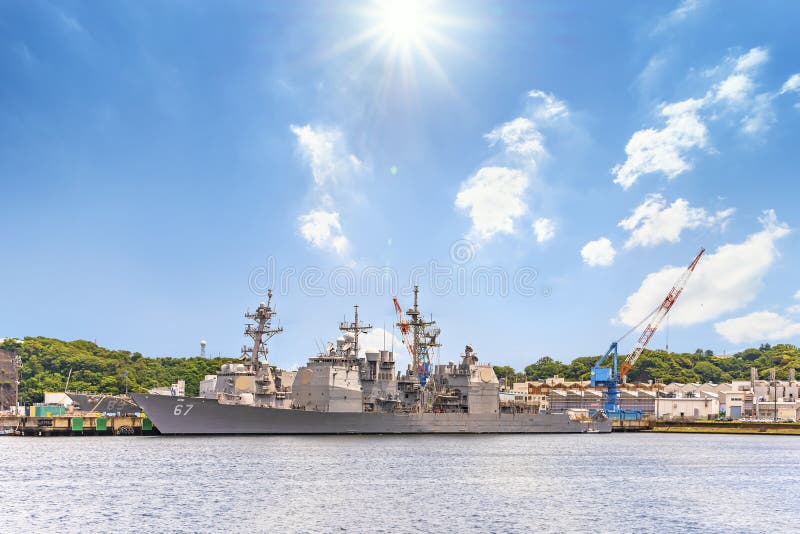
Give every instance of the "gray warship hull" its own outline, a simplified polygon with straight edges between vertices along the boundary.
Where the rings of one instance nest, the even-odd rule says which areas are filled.
[[[496,414],[328,412],[256,407],[221,403],[214,399],[179,397],[143,394],[132,394],[133,398],[162,434],[171,435],[235,434],[287,435],[310,434],[426,434],[563,433],[611,432],[610,420],[582,420],[558,413],[550,414],[507,413]]]

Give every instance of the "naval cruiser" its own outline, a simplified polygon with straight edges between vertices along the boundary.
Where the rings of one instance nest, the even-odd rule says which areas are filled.
[[[199,397],[181,397],[133,393],[132,397],[162,434],[373,434],[494,433],[556,433],[611,432],[611,423],[602,411],[590,417],[586,410],[568,410],[563,413],[548,413],[537,406],[500,401],[500,383],[491,365],[480,362],[473,348],[467,345],[458,363],[432,365],[431,354],[437,348],[440,331],[433,320],[425,320],[418,306],[418,290],[415,286],[414,306],[404,313],[395,298],[399,327],[412,362],[404,372],[396,372],[393,352],[388,350],[365,350],[362,358],[359,349],[359,334],[366,334],[373,327],[359,322],[357,305],[353,322],[340,323],[341,336],[294,373],[278,371],[269,364],[267,341],[283,329],[273,326],[274,312],[271,290],[266,303],[261,303],[254,313],[246,313],[245,335],[252,339],[253,345],[243,347],[240,362],[223,364],[220,374],[208,376],[201,384]]]

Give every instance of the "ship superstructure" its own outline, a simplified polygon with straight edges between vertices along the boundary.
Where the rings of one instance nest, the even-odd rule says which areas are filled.
[[[224,364],[218,375],[207,376],[201,385],[201,396],[217,399],[220,403],[246,405],[264,407],[277,407],[285,397],[279,390],[280,386],[269,362],[268,341],[277,334],[283,332],[283,327],[273,327],[272,322],[277,313],[272,306],[272,292],[270,289],[267,302],[261,302],[254,312],[246,312],[244,317],[250,321],[245,326],[244,335],[252,339],[252,344],[242,346],[240,362]]]
[[[415,287],[414,304],[398,322],[407,326],[412,361],[405,373],[396,371],[393,351],[386,350],[360,350],[359,335],[371,331],[372,325],[360,323],[358,305],[354,309],[353,321],[339,324],[340,336],[293,374],[273,371],[268,362],[267,340],[283,330],[273,326],[272,295],[252,313],[245,316],[254,322],[246,327],[245,334],[253,339],[253,347],[243,347],[241,363],[224,364],[219,375],[209,377],[202,383],[200,399],[133,394],[135,399],[162,433],[177,434],[238,433],[282,434],[329,433],[512,433],[610,431],[610,422],[601,415],[592,419],[579,412],[552,414],[538,413],[538,407],[508,410],[500,406],[500,384],[491,364],[479,362],[477,354],[470,345],[466,346],[459,362],[432,366],[431,351],[439,347],[438,338],[440,331],[433,321],[423,319],[418,304],[419,289]]]

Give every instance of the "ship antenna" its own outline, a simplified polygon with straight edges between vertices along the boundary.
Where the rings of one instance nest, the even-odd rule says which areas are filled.
[[[357,303],[354,307],[354,348],[355,358],[358,358],[359,353],[358,350],[359,325],[358,316],[358,307]]]
[[[255,324],[247,324],[245,330],[245,335],[253,338],[253,347],[248,349],[246,346],[243,350],[243,357],[247,356],[247,351],[251,351],[250,358],[250,366],[252,371],[256,371],[260,367],[259,357],[263,356],[267,365],[269,364],[267,342],[275,335],[282,332],[283,328],[279,326],[276,328],[272,326],[272,320],[277,314],[272,308],[271,302],[272,298],[272,289],[267,292],[268,298],[267,303],[261,303],[254,313],[246,312],[245,317],[255,322]]]
[[[349,332],[353,333],[353,348],[355,352],[354,358],[358,359],[358,345],[359,333],[368,333],[373,327],[368,324],[364,325],[359,322],[358,309],[358,305],[354,305],[354,323],[348,323],[344,320],[340,325],[340,330],[344,332]]]

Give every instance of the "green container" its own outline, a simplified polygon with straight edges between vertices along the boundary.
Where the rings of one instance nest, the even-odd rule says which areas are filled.
[[[82,432],[84,427],[84,422],[83,417],[74,417],[72,418],[71,419],[71,425],[72,431],[74,431],[78,432],[78,431]]]
[[[64,415],[65,413],[65,407],[62,405],[47,405],[45,406],[39,406],[31,407],[32,412],[31,416],[46,417],[50,417]]]
[[[145,431],[151,431],[153,428],[152,421],[148,418],[144,418],[142,421],[142,430]]]
[[[96,420],[96,430],[102,432],[107,431],[107,419],[104,417],[98,417]]]

